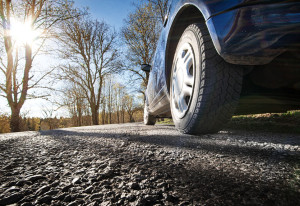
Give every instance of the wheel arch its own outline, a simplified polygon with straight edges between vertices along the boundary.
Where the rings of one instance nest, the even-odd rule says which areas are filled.
[[[174,19],[170,28],[167,40],[166,51],[165,72],[166,82],[169,95],[170,93],[170,79],[172,67],[173,60],[177,45],[180,38],[185,29],[191,24],[196,23],[201,23],[205,22],[205,20],[203,12],[196,6],[192,4],[187,4],[182,7],[179,10],[174,18]]]

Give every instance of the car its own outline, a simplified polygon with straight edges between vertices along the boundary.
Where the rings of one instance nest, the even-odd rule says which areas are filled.
[[[197,135],[219,132],[234,114],[245,114],[267,112],[278,112],[300,108],[300,2],[295,0],[288,1],[280,0],[192,0],[172,0],[169,7],[157,46],[152,65],[143,65],[142,69],[150,73],[147,88],[145,94],[144,121],[145,125],[154,125],[157,117],[171,117],[177,129],[183,133]]]

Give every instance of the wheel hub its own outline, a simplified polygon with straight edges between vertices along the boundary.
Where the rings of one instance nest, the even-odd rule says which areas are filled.
[[[172,87],[172,101],[171,106],[177,117],[183,118],[188,110],[192,97],[194,84],[195,74],[194,57],[194,53],[192,48],[190,44],[186,43],[180,47],[179,51],[176,56],[175,63],[173,66]]]

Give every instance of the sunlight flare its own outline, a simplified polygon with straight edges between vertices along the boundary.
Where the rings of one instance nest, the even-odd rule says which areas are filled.
[[[18,19],[12,18],[10,21],[10,34],[12,38],[12,39],[15,43],[16,46],[22,46],[27,44],[28,45],[32,45],[36,39],[38,39],[41,34],[41,32],[32,28],[31,22],[30,20],[24,21],[19,21]]]

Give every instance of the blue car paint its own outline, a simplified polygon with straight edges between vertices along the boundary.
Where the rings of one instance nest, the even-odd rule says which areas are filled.
[[[248,65],[266,64],[283,52],[294,43],[299,43],[298,39],[300,35],[300,1],[264,0],[257,1],[255,0],[192,0],[172,0],[170,7],[170,13],[166,24],[161,33],[155,54],[146,94],[146,101],[149,105],[149,112],[155,115],[164,114],[168,113],[170,109],[169,102],[169,93],[167,84],[166,67],[166,49],[169,39],[172,38],[169,34],[177,15],[188,6],[193,6],[198,8],[206,22],[211,37],[217,51],[224,60],[230,63]]]
[[[291,47],[295,43],[299,42],[300,28],[300,3],[284,3],[282,4],[278,4],[260,5],[245,7],[217,15],[209,19],[207,22],[208,27],[215,46],[218,52],[223,58],[226,61],[233,64],[248,65],[259,65],[268,63]]]

